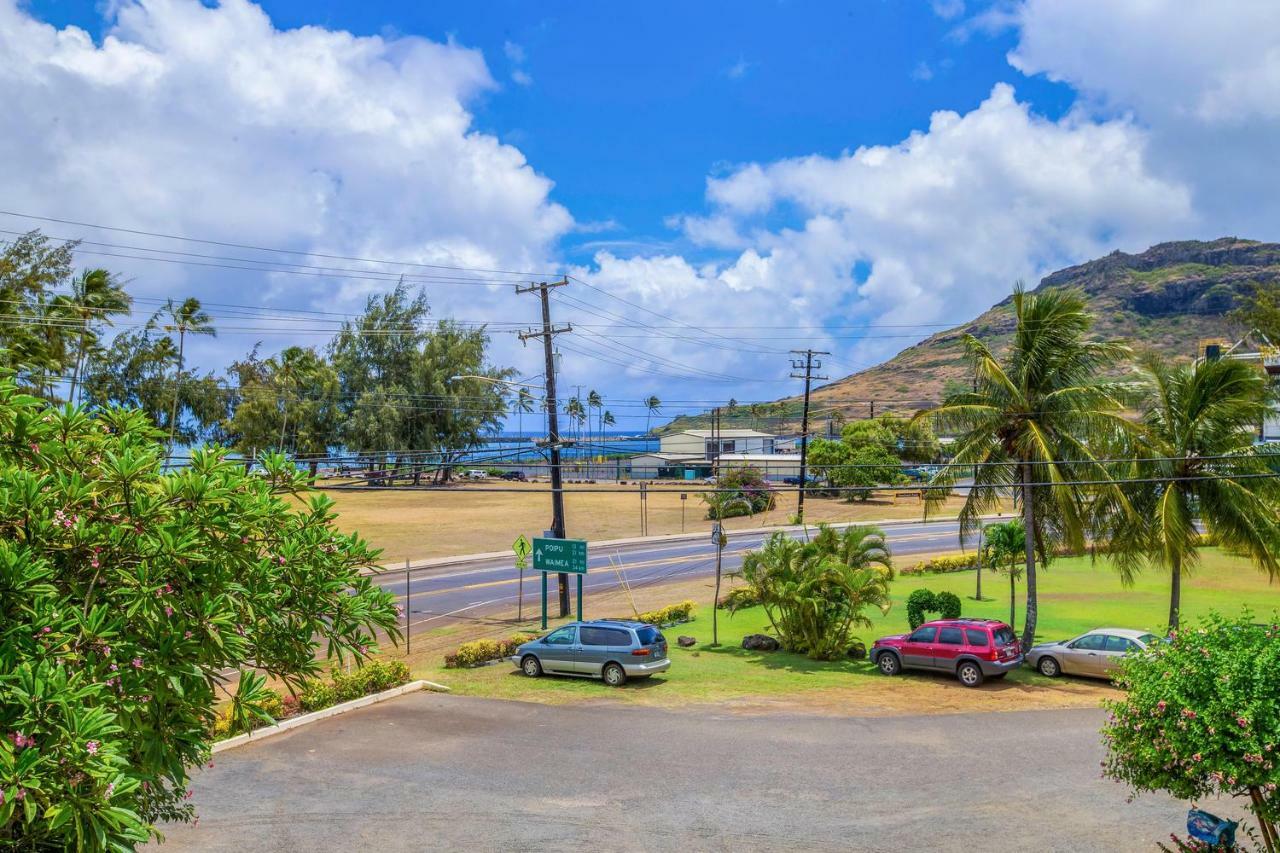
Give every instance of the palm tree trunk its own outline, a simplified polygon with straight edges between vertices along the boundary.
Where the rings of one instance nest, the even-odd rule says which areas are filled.
[[[1033,475],[1031,464],[1023,463],[1022,468],[1022,492],[1025,535],[1026,608],[1022,638],[1023,649],[1030,649],[1033,644],[1037,619],[1037,591],[1035,567],[1035,534],[1033,505],[1034,501]]]
[[[184,364],[185,329],[180,328],[179,363],[174,388],[170,422],[170,432],[168,446],[168,455],[172,457],[174,450],[174,444],[180,385]]]
[[[1013,567],[1011,563],[1010,570],[1010,628],[1016,630],[1015,614],[1016,604],[1016,577],[1013,571]]]
[[[87,329],[87,319],[85,319],[85,325],[82,329],[79,340],[79,345],[76,358],[71,385],[68,402],[74,405],[77,398],[77,391],[84,355],[84,351],[86,343]]]
[[[1181,593],[1181,556],[1175,553],[1172,560],[1171,570],[1172,574],[1171,581],[1171,595],[1168,625],[1171,630],[1179,627],[1179,617]]]

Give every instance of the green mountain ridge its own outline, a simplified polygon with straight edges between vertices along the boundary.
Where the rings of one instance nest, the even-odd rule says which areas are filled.
[[[1226,315],[1255,284],[1280,282],[1280,245],[1228,237],[1209,241],[1178,241],[1158,244],[1136,255],[1117,251],[1103,257],[1051,273],[1043,278],[1035,289],[1076,287],[1087,296],[1095,318],[1094,335],[1099,338],[1126,341],[1137,350],[1153,350],[1172,359],[1193,359],[1201,339],[1232,337],[1240,333]],[[942,399],[950,387],[969,380],[969,366],[962,344],[964,334],[973,334],[998,352],[1007,346],[1014,325],[1009,296],[973,320],[924,339],[877,366],[847,376],[815,389],[811,396],[811,416],[820,422],[831,416],[847,419],[861,418],[882,412],[909,413]],[[799,397],[787,397],[775,403],[760,428],[783,429],[798,421]],[[688,428],[707,425],[706,416],[678,417],[669,427]],[[747,426],[752,419],[741,406],[731,426]],[[1128,372],[1129,364],[1116,364],[1115,375]]]

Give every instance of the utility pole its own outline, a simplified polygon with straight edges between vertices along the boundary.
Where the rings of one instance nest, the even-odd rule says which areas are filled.
[[[800,524],[804,524],[804,500],[807,483],[807,453],[811,383],[813,379],[824,380],[829,377],[813,375],[813,370],[821,368],[821,361],[814,358],[815,355],[829,355],[828,351],[792,350],[793,354],[804,355],[804,359],[792,359],[792,370],[804,369],[804,374],[791,373],[791,378],[803,379],[805,383],[803,402],[800,471],[798,490],[798,500],[797,517]]]
[[[541,338],[543,342],[545,363],[546,410],[548,417],[548,446],[551,470],[552,508],[553,512],[551,532],[553,538],[566,538],[561,463],[561,453],[556,394],[556,375],[553,339],[555,335],[572,331],[571,324],[555,328],[551,322],[549,302],[550,288],[568,285],[567,277],[555,282],[531,283],[529,287],[515,287],[518,294],[535,292],[539,295],[541,303],[542,331],[529,330],[518,333],[522,343],[531,338]],[[567,573],[558,573],[559,617],[567,617],[570,611],[569,579]]]

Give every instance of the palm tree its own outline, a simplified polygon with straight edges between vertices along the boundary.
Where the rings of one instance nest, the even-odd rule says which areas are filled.
[[[763,404],[754,402],[748,405],[748,410],[752,420],[752,429],[759,429],[759,420],[765,408]]]
[[[94,327],[99,324],[109,326],[113,315],[129,313],[131,306],[131,299],[124,289],[107,270],[103,269],[85,270],[71,282],[72,294],[58,298],[56,307],[61,316],[79,324],[80,328],[68,400],[75,403],[80,379],[88,349],[98,343],[98,333]]]
[[[1117,479],[1149,482],[1125,482],[1123,492],[1129,503],[1129,511],[1112,507],[1107,515],[1110,557],[1127,583],[1143,563],[1171,573],[1169,628],[1178,628],[1182,576],[1197,563],[1200,536],[1195,526],[1197,515],[1217,544],[1233,552],[1247,554],[1255,566],[1274,579],[1280,574],[1280,522],[1276,508],[1280,501],[1280,487],[1267,454],[1255,451],[1252,431],[1270,411],[1267,380],[1253,365],[1230,359],[1173,367],[1152,353],[1140,360],[1142,412],[1136,457]]]
[[[590,416],[593,409],[598,414],[602,409],[602,398],[598,392],[593,389],[589,391],[587,398],[588,416],[588,442],[590,442]]]
[[[534,408],[534,403],[532,395],[527,388],[522,387],[518,389],[515,402],[515,408],[518,414],[518,432],[523,440],[522,417],[524,413],[531,413]]]
[[[578,437],[580,441],[581,426],[584,415],[584,409],[581,401],[576,395],[567,401],[564,408],[564,412],[569,418],[571,423],[578,431]]]
[[[189,297],[180,304],[175,304],[172,299],[168,300],[165,309],[171,321],[163,327],[167,331],[179,331],[179,343],[177,361],[177,373],[175,377],[170,423],[169,446],[168,452],[172,455],[176,430],[179,395],[184,364],[185,335],[189,333],[199,335],[216,336],[216,331],[212,325],[212,317],[204,312],[198,299]]]
[[[616,425],[616,419],[609,410],[605,410],[601,418],[602,427],[610,427]]]
[[[650,433],[651,418],[656,413],[660,412],[662,403],[660,399],[655,395],[651,395],[643,402],[647,410],[646,427],[646,436]]]
[[[1108,473],[1089,448],[1133,429],[1122,416],[1121,387],[1097,381],[1099,372],[1129,355],[1129,348],[1119,343],[1084,340],[1093,323],[1080,293],[1062,288],[1027,294],[1019,282],[1011,300],[1017,324],[1007,352],[998,358],[972,334],[962,339],[974,370],[973,388],[950,395],[939,407],[918,413],[913,420],[927,417],[938,431],[957,433],[953,459],[930,483],[943,488],[930,490],[925,513],[940,507],[961,472],[974,478],[959,516],[962,542],[978,530],[982,515],[997,508],[1002,494],[1011,490],[1020,502],[1025,530],[1026,613],[1022,638],[1024,648],[1033,645],[1037,620],[1036,558],[1046,565],[1059,541],[1074,549],[1083,549],[1086,511],[1080,481],[1108,479]]]
[[[803,543],[782,533],[772,534],[760,551],[746,554],[741,573],[756,591],[770,621],[785,649],[805,653],[815,659],[832,659],[845,653],[853,626],[871,627],[873,623],[861,612],[869,605],[887,613],[891,602],[889,587],[893,577],[891,556],[882,531],[874,527],[850,527],[839,533],[823,524],[812,541]]]
[[[990,558],[996,567],[1007,572],[1010,580],[1010,627],[1015,628],[1016,581],[1022,576],[1021,568],[1016,564],[1019,557],[1025,553],[1025,529],[1021,520],[1013,519],[1007,522],[989,525],[984,528],[985,541],[981,560]]]

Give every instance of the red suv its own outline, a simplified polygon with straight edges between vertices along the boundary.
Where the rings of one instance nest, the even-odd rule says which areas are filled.
[[[924,624],[907,635],[889,636],[876,640],[870,652],[871,659],[885,675],[896,675],[904,669],[920,669],[954,673],[963,685],[977,688],[987,677],[1000,678],[1023,663],[1024,657],[1020,644],[1009,625],[997,620],[973,619],[935,620]]]

